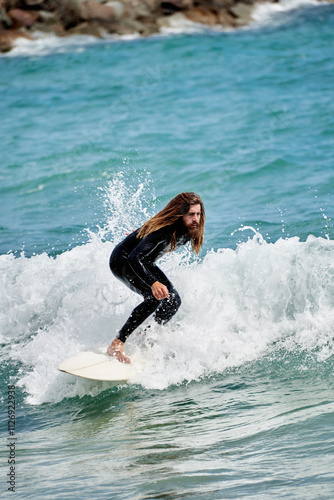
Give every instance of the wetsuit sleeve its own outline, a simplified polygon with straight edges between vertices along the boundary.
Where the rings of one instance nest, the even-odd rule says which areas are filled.
[[[128,258],[128,261],[135,274],[147,285],[151,287],[155,281],[157,281],[156,277],[149,271],[146,264],[151,264],[167,250],[169,245],[170,237],[166,232],[156,231],[151,233],[142,240],[131,253]]]

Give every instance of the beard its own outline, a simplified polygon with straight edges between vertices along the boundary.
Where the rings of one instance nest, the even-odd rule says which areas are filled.
[[[186,236],[193,240],[199,238],[200,234],[200,228],[199,224],[194,224],[190,226],[185,226],[184,224],[185,232],[185,236]]]

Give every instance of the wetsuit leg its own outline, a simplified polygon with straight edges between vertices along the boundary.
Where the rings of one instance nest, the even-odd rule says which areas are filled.
[[[152,293],[151,288],[141,282],[136,276],[128,264],[125,259],[121,259],[117,262],[113,261],[110,266],[113,274],[132,290],[144,297],[144,301],[133,310],[128,319],[119,332],[117,338],[123,342],[127,339],[130,334],[152,314],[155,312],[154,318],[156,322],[160,324],[165,323],[170,320],[177,311],[181,304],[181,300],[176,290],[161,270],[155,265],[150,265],[150,272],[169,289],[169,297],[160,301],[155,298]]]
[[[123,342],[127,341],[126,340],[136,328],[140,326],[159,306],[159,302],[152,294],[152,298],[148,296],[143,299],[145,300],[136,307],[133,310],[125,324],[122,327],[118,333],[117,338]]]
[[[161,269],[154,265],[149,270],[157,277],[157,281],[159,281],[165,285],[168,289],[169,293],[169,297],[160,301],[155,313],[154,316],[155,321],[159,324],[165,324],[175,315],[179,308],[181,304],[181,299],[178,293],[172,284],[161,270]]]

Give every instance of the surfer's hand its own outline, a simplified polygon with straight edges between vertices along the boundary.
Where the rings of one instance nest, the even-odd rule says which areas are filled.
[[[157,300],[161,300],[165,298],[168,298],[169,296],[168,288],[164,285],[158,281],[156,281],[151,287],[153,295]]]

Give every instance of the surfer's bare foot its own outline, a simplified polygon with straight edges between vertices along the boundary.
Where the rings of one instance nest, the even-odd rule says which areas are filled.
[[[115,357],[119,362],[126,363],[131,363],[131,362],[130,358],[125,355],[123,351],[124,351],[124,343],[118,339],[114,339],[110,346],[108,347],[107,352],[110,356]]]

